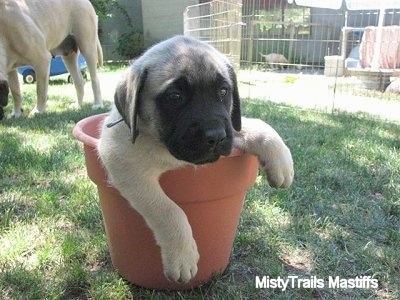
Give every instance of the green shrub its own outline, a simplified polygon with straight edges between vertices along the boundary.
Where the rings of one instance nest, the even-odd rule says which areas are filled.
[[[139,55],[143,52],[144,48],[144,43],[143,34],[139,32],[136,30],[132,30],[128,32],[121,35],[118,40],[118,45],[116,49],[117,53],[124,58],[129,59],[131,59]]]

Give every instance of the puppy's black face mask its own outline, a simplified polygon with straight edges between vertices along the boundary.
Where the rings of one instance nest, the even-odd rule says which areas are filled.
[[[159,129],[161,140],[175,158],[196,164],[203,164],[216,161],[222,155],[229,155],[232,149],[233,139],[233,129],[231,119],[232,96],[233,90],[228,81],[218,74],[216,78],[203,79],[193,83],[189,82],[187,78],[183,77],[178,78],[174,81],[160,94],[156,98],[156,103],[163,128]]]

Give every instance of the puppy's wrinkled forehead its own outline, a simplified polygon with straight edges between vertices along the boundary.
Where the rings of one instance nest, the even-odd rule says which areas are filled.
[[[224,78],[228,84],[232,84],[229,74],[229,62],[222,54],[210,46],[202,42],[191,39],[181,38],[170,40],[168,44],[163,45],[162,49],[155,48],[153,53],[148,53],[151,55],[149,69],[152,71],[148,73],[148,78],[159,91],[164,89],[176,79],[183,77],[191,84],[195,85],[204,83],[204,81],[214,81],[218,78]]]

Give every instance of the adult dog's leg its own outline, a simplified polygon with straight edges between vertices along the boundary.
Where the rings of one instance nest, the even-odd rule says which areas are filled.
[[[9,117],[20,117],[22,114],[22,99],[20,87],[18,77],[17,71],[15,70],[14,70],[8,73],[8,81],[10,90],[12,94],[13,98],[14,107],[12,112],[10,113]]]
[[[87,61],[89,71],[91,79],[92,88],[94,96],[94,103],[93,107],[94,109],[101,108],[103,107],[103,103],[100,89],[100,85],[99,80],[97,74],[97,60],[92,57],[90,57]]]
[[[76,90],[77,96],[78,106],[82,105],[83,102],[84,90],[85,81],[79,69],[78,64],[78,54],[75,52],[71,52],[67,55],[65,56],[61,56],[73,80],[74,85]]]
[[[259,159],[260,165],[267,177],[268,182],[272,187],[285,188],[291,185],[294,175],[294,171],[293,162],[290,150],[285,144],[280,136],[272,127],[261,120],[257,119],[251,119],[242,117],[242,130],[235,133],[234,144],[237,147],[242,149],[246,152],[256,155]]]
[[[85,58],[90,75],[92,87],[94,98],[94,103],[93,108],[97,109],[103,107],[103,103],[101,94],[100,85],[97,73],[97,64],[98,62],[102,63],[102,57],[101,47],[99,52],[97,41],[97,36],[89,37],[84,36],[84,39],[77,37],[78,46],[82,53]]]
[[[40,62],[32,66],[35,68],[37,83],[37,102],[36,106],[30,113],[30,115],[35,115],[35,114],[44,112],[46,109],[46,105],[48,93],[48,88],[50,68],[51,55],[49,51],[48,53],[42,53],[42,58],[35,60]]]

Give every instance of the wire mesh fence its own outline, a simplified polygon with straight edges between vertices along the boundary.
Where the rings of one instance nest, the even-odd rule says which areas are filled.
[[[241,0],[233,0],[229,1],[213,1],[197,5],[189,6],[186,9],[184,13],[184,34],[208,42],[221,52],[225,54],[238,69],[240,65],[241,33],[242,19],[242,5]]]
[[[400,9],[349,11],[344,4],[340,9],[299,6],[294,1],[280,0],[227,0],[225,1],[213,1],[189,7],[185,13],[185,34],[207,41],[231,58],[235,65],[245,74],[245,80],[251,85],[264,85],[266,91],[266,86],[278,81],[292,85],[301,84],[306,92],[316,88],[316,82],[329,93],[359,98],[368,97],[400,101]],[[265,97],[279,97],[278,90],[286,87],[280,86],[273,94],[264,93]]]
[[[332,12],[322,12],[317,18],[312,13],[310,8],[299,7],[294,5],[289,6],[283,1],[271,1],[267,2],[257,1],[247,1],[244,7],[243,18],[247,26],[243,33],[242,61],[248,65],[257,65],[261,68],[272,68],[277,66],[288,68],[310,68],[316,71],[320,71],[323,67],[323,59],[325,55],[335,53],[339,47],[339,41],[335,36],[335,28],[329,22],[323,23],[319,19],[326,19],[336,17]],[[269,54],[280,54],[274,56]]]

